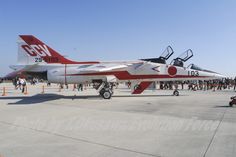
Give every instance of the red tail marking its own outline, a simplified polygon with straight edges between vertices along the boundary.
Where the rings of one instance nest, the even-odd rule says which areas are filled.
[[[28,45],[22,45],[21,47],[31,56],[37,56],[37,53]]]
[[[67,59],[51,48],[38,39],[31,35],[20,35],[20,39],[21,38],[29,45],[23,45],[22,47],[29,55],[34,56],[39,55],[45,62],[49,63],[53,63],[70,64],[96,64],[100,62],[93,62],[95,61],[89,62],[80,62],[72,61],[68,59]]]

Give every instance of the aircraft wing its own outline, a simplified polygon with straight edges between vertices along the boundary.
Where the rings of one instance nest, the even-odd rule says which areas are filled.
[[[125,64],[100,64],[98,65],[93,65],[86,67],[82,67],[80,68],[79,66],[79,72],[82,73],[98,72],[103,72],[116,70],[126,68],[129,66]]]

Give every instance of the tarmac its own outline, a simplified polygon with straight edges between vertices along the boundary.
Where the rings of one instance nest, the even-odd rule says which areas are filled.
[[[42,94],[43,90],[43,84],[39,84],[35,86],[28,85],[27,93],[23,94],[18,90],[13,89],[12,84],[0,84],[1,94],[3,87],[6,87],[6,96],[0,96],[0,156],[3,157],[72,157],[127,157],[222,157],[236,157],[236,107],[229,107],[229,98],[236,93],[230,90],[222,91],[196,91],[180,90],[180,97],[172,96],[172,90],[166,90],[146,91],[140,95],[131,95],[130,90],[123,87],[116,89],[113,97],[109,100],[102,99],[94,89],[88,88],[82,92],[74,91],[72,87],[60,91],[57,85],[50,87],[44,87],[44,94]]]

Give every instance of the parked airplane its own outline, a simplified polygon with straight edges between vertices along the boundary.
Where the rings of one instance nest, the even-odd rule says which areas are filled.
[[[199,68],[194,65],[188,67],[184,67],[184,62],[191,58],[194,55],[190,49],[186,51],[183,55],[173,60],[172,64],[166,64],[166,60],[174,53],[173,49],[169,46],[159,58],[155,58],[141,59],[134,61],[104,62],[92,61],[80,62],[67,59],[32,35],[20,35],[18,42],[18,58],[17,65],[9,66],[16,71],[7,76],[14,76],[18,74],[25,74],[42,76],[52,83],[70,84],[87,83],[95,83],[99,84],[96,89],[98,90],[100,95],[105,99],[110,99],[113,93],[111,86],[111,82],[131,82],[133,91],[132,94],[140,94],[151,84],[156,81],[198,80],[219,79],[225,77],[217,73]],[[175,95],[179,95],[179,93],[176,89],[173,94]]]

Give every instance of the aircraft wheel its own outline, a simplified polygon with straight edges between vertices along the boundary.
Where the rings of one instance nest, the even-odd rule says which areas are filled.
[[[233,103],[231,102],[229,102],[229,106],[232,107],[233,105]]]
[[[105,99],[110,99],[112,95],[113,94],[109,91],[111,90],[106,90],[102,93],[102,97]]]
[[[175,90],[173,93],[174,96],[179,96],[179,91]]]

